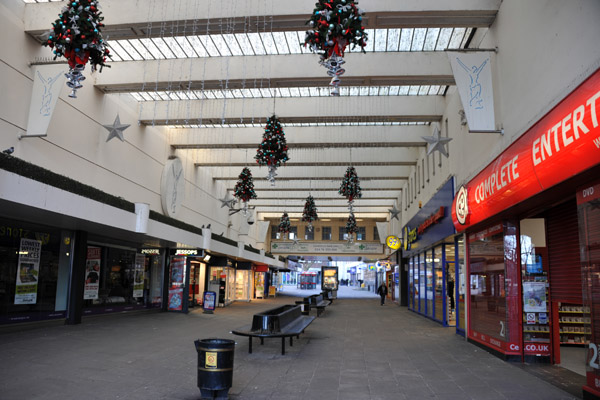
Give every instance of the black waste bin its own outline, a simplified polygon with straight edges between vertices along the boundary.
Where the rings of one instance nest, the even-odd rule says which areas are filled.
[[[232,385],[235,341],[226,339],[210,338],[195,340],[195,344],[198,355],[198,380],[197,384],[201,392],[202,399],[228,399],[228,392]]]

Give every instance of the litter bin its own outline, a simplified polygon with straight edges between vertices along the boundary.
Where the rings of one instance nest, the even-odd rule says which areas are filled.
[[[198,355],[198,379],[197,384],[201,392],[201,399],[228,399],[228,392],[232,385],[233,375],[233,368],[235,341],[226,339],[211,338],[195,340],[195,344]]]

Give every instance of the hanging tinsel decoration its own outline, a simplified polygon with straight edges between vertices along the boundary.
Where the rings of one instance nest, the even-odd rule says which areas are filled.
[[[235,197],[242,201],[243,206],[242,210],[244,215],[248,214],[247,213],[247,209],[249,200],[257,198],[254,188],[253,178],[250,170],[246,167],[244,167],[238,178],[238,180],[234,188],[234,197]]]
[[[268,119],[262,141],[259,145],[256,156],[254,157],[259,165],[268,167],[269,172],[267,178],[273,187],[274,186],[277,166],[278,167],[289,160],[288,153],[287,155],[288,148],[285,137],[285,134],[277,117],[274,115]]]
[[[48,39],[41,45],[53,48],[54,59],[64,56],[68,62],[70,70],[66,75],[67,79],[67,84],[72,90],[68,97],[76,98],[77,89],[82,87],[81,81],[85,80],[82,72],[89,61],[93,73],[100,65],[100,73],[103,67],[109,67],[106,63],[107,57],[111,57],[107,44],[102,37],[101,28],[105,26],[102,22],[104,18],[99,10],[100,7],[97,0],[72,0],[63,8],[59,17],[53,24],[53,28],[48,34]]]
[[[302,216],[302,221],[308,222],[308,230],[311,231],[314,229],[312,223],[318,219],[317,209],[315,205],[314,198],[310,194],[306,200]]]
[[[354,238],[353,234],[359,231],[357,226],[355,217],[353,212],[350,212],[349,215],[345,228],[348,235],[348,240],[351,244],[353,242],[353,238]]]
[[[289,233],[291,229],[291,223],[288,215],[287,212],[284,212],[281,217],[280,222],[278,226],[278,232],[285,234]]]
[[[363,52],[368,37],[362,22],[365,12],[357,7],[358,1],[350,0],[318,0],[309,21],[307,21],[311,29],[306,32],[304,46],[309,45],[310,50],[321,54],[320,64],[328,69],[328,75],[332,77],[330,84],[333,88],[331,92],[331,96],[339,96],[339,89],[340,77],[346,71],[341,67],[344,62],[344,53],[348,45],[359,46]]]
[[[350,212],[353,212],[353,203],[354,199],[357,199],[362,197],[361,189],[360,185],[360,181],[354,167],[348,167],[346,172],[344,176],[338,193],[347,198]]]

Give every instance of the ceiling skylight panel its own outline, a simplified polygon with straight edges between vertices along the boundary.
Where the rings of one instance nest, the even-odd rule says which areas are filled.
[[[389,89],[389,95],[391,96],[395,96],[399,94],[400,86],[390,86]]]
[[[112,55],[112,61],[123,61],[119,54],[111,44],[112,43],[108,43],[108,48],[109,48]]]
[[[460,46],[466,30],[466,28],[454,28],[451,37],[448,47],[450,49],[458,49]]]
[[[429,86],[425,85],[421,85],[423,86],[420,86],[418,91],[418,95],[427,95],[429,91]]]
[[[120,40],[119,43],[122,47],[133,60],[140,61],[138,60],[143,60],[143,57],[141,55],[133,45],[127,40]]]
[[[436,46],[436,50],[441,51],[446,50],[444,49],[448,48],[452,33],[453,29],[454,28],[442,28],[439,36],[437,45]]]
[[[265,49],[260,38],[260,35],[257,33],[248,33],[247,35],[249,39],[255,54],[258,55],[265,55],[266,53]]]
[[[223,34],[222,36],[228,47],[232,55],[237,56],[244,55],[244,53],[240,47],[240,46],[237,40],[236,41],[236,36],[242,36],[244,35]]]
[[[305,31],[299,31],[297,32],[296,32],[298,39],[298,47],[303,54],[308,54],[313,52],[310,49],[309,45],[304,46],[305,39],[306,33]]]
[[[367,29],[364,31],[368,34],[368,39],[365,48],[364,46],[365,51],[370,52],[372,52],[374,48],[375,36],[375,30],[373,29]],[[357,47],[355,51],[357,52],[361,52],[363,50],[361,50]]]
[[[411,47],[411,51],[422,51],[424,46],[425,39],[427,31],[427,28],[416,28],[414,31],[413,39]]]
[[[153,99],[153,97],[148,94],[150,93],[144,92],[140,92],[140,94],[146,102],[147,101],[152,101]]]
[[[279,54],[289,54],[290,52],[287,43],[285,34],[282,32],[273,32],[272,35],[273,38]]]
[[[360,89],[357,87],[352,87],[351,89],[350,87],[349,94],[351,96],[358,96],[360,93]]]
[[[170,50],[172,51],[176,58],[184,58],[188,57],[184,50],[183,50],[174,37],[164,37],[163,39]]]
[[[154,42],[151,39],[147,38],[141,38],[140,41],[150,53],[154,59],[162,59],[166,58],[164,56],[156,46]]]
[[[244,96],[241,90],[239,89],[234,89],[231,91],[234,98],[244,98]]]
[[[317,87],[309,87],[308,89],[311,97],[320,97],[320,92]]]
[[[377,96],[379,91],[379,88],[375,86],[376,87],[369,87],[369,96]]]
[[[280,88],[279,91],[280,92],[282,97],[291,97],[290,89],[288,88]]]
[[[473,30],[473,28],[467,28],[463,37],[463,39],[461,42],[460,48],[465,48],[465,47],[470,36]]]
[[[294,88],[289,88],[290,93],[291,97],[300,97],[300,93],[299,88],[293,87]]]
[[[169,99],[174,100],[183,100],[183,96],[181,96],[179,92],[170,92],[168,93]]]
[[[309,97],[310,95],[310,93],[308,89],[309,88],[303,87],[299,88],[300,96],[303,97]]]
[[[236,98],[231,90],[222,90],[221,92],[223,93],[224,97],[228,99],[231,99]]]
[[[279,54],[276,46],[274,40],[273,36],[271,32],[262,32],[259,34],[261,38],[267,54],[274,55],[275,55]]]
[[[379,87],[378,95],[381,96],[388,96],[390,88],[388,87]]]
[[[388,30],[387,41],[387,51],[398,51],[400,41],[400,37],[401,29],[390,29]]]
[[[213,41],[209,35],[199,35],[198,37],[200,41],[206,50],[209,57],[216,57],[220,56],[219,52]]]
[[[135,99],[135,100],[139,102],[139,101],[143,101],[145,100],[143,96],[138,92],[133,92],[129,94]]]
[[[246,33],[241,33],[243,34],[237,34],[236,37],[239,45],[243,53],[243,55],[249,56],[250,55],[255,55],[255,54],[249,39]]]
[[[132,58],[122,47],[119,42],[120,41],[113,41],[112,43],[111,41],[109,45],[112,49],[113,53],[115,53],[124,61],[128,61],[132,60]]]
[[[204,91],[203,95],[204,95],[205,98],[210,99],[214,99],[216,98],[214,93],[212,92],[214,91]]]
[[[419,90],[420,86],[411,85],[410,87],[409,85],[408,95],[418,95]]]
[[[205,48],[200,39],[199,36],[189,36],[187,38],[195,52],[197,53],[199,57],[207,57],[208,53]]]
[[[219,90],[211,90],[212,93],[216,99],[223,99],[225,97],[223,93],[223,91]]]
[[[168,59],[176,58],[172,51],[170,50],[168,45],[166,43],[162,38],[152,38],[154,39],[150,39],[155,43],[156,47],[160,50],[163,55],[164,53],[164,57]]]
[[[222,35],[211,35],[211,39],[212,39],[221,56],[231,56],[231,52],[226,43]]]
[[[428,87],[430,88],[429,89],[428,94],[431,95],[437,95],[439,92],[440,86],[438,85],[432,85]]]
[[[261,98],[262,96],[260,89],[256,88],[252,88],[248,90],[252,91],[251,92],[253,97],[256,98]]]
[[[400,86],[399,89],[398,95],[408,95],[409,93],[409,88],[411,87],[407,86],[403,85],[404,86]]]
[[[290,54],[298,54],[302,52],[301,47],[302,47],[298,38],[298,34],[299,33],[295,32],[286,31],[285,34],[287,41],[287,43]]]
[[[411,49],[412,40],[414,32],[414,28],[405,28],[401,29],[401,34],[398,51],[410,51]]]
[[[374,39],[375,43],[374,46],[374,50],[377,52],[381,52],[386,51],[387,45],[387,29],[376,29],[375,31],[375,35]]]
[[[424,45],[422,50],[425,51],[431,51],[435,50],[436,43],[439,36],[440,30],[439,28],[428,28],[425,37]]]
[[[438,95],[445,95],[445,91],[447,90],[448,86],[440,86],[439,88]]]
[[[192,46],[185,36],[177,36],[179,37],[175,37],[175,40],[184,53],[187,58],[197,57],[197,55]]]
[[[368,96],[369,92],[369,88],[364,86],[359,88],[360,90],[359,95],[362,96]]]
[[[262,97],[265,98],[271,98],[272,96],[272,94],[269,88],[261,88],[260,91]]]

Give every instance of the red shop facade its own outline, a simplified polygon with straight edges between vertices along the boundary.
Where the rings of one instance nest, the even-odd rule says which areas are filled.
[[[600,69],[594,73],[518,139],[473,179],[457,190],[452,209],[452,218],[457,231],[466,233],[468,340],[506,359],[561,364],[561,353],[565,359],[574,352],[581,354],[580,374],[585,370],[588,384],[583,388],[585,398],[600,398],[600,361],[598,351],[600,337]]]

